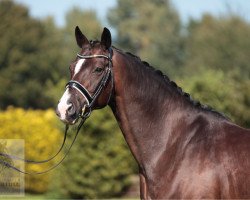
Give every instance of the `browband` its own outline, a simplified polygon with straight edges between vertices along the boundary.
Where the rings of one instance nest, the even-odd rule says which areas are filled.
[[[107,59],[111,62],[112,62],[112,58],[108,56],[104,55],[94,54],[96,55],[82,55],[78,53],[77,52],[77,57],[84,59],[93,58],[101,58],[102,57]]]

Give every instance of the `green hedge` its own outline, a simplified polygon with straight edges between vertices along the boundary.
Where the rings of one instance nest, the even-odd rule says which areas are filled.
[[[16,108],[10,107],[6,110],[0,112],[0,139],[24,139],[25,143],[25,158],[27,159],[40,160],[47,159],[57,151],[63,138],[61,137],[63,136],[61,132],[57,126],[57,119],[53,110],[49,109],[44,111],[40,110],[25,110],[21,108]],[[25,175],[25,190],[35,193],[42,193],[47,191],[50,180],[52,176],[52,173],[47,173],[43,175]],[[51,167],[54,163],[53,161],[48,163],[38,165],[34,164],[26,164],[25,167],[26,171],[43,171]],[[2,145],[2,147],[0,147],[0,151],[4,150]]]
[[[118,196],[123,194],[130,184],[130,175],[134,173],[137,169],[135,162],[127,146],[114,118],[112,113],[107,110],[102,111],[95,111],[83,126],[84,126],[79,134],[75,144],[72,149],[69,155],[63,164],[63,166],[57,177],[51,187],[51,192],[49,197],[86,199],[91,198],[108,198]],[[74,131],[69,134],[73,137]]]

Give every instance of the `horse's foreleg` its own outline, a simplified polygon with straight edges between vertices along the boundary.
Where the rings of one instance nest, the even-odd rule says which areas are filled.
[[[149,195],[148,194],[148,190],[145,177],[141,171],[142,170],[139,170],[140,184],[140,198],[143,199],[150,199]]]

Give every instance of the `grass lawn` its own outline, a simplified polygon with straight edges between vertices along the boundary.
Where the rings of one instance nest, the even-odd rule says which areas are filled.
[[[50,200],[45,196],[47,195],[41,195],[27,194],[23,197],[1,197],[0,195],[0,200],[43,200],[47,199]],[[139,198],[124,198],[120,197],[122,198],[114,198],[116,199],[126,200],[124,199],[132,200],[139,200]],[[113,197],[112,199],[114,199]]]
[[[29,200],[27,199],[34,200],[43,200],[47,199],[45,195],[39,195],[41,194],[37,195],[32,195],[34,194],[30,195],[32,194],[27,194],[23,197],[17,197],[19,196],[15,197],[13,197],[9,196],[11,197],[5,196],[1,196],[0,194],[0,200],[10,200],[15,199],[19,200],[17,199],[24,200]]]

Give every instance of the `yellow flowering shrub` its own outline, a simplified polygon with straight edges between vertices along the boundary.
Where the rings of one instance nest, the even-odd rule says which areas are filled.
[[[53,110],[49,109],[44,111],[40,110],[25,110],[21,108],[16,108],[10,107],[5,111],[0,111],[0,139],[24,139],[25,143],[25,158],[33,160],[43,160],[48,158],[55,154],[60,147],[63,139],[63,135],[59,129],[56,124],[57,119]],[[48,188],[48,184],[53,173],[53,171],[42,175],[25,175],[25,190],[34,192],[39,193],[45,192]],[[37,172],[46,170],[56,163],[56,161],[50,161],[49,163],[39,164],[25,164],[25,171],[35,171]]]

